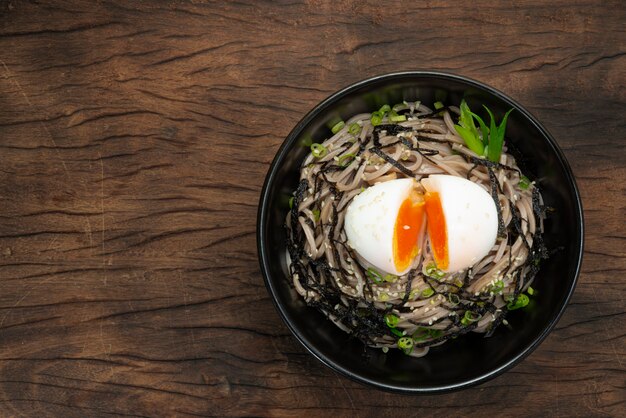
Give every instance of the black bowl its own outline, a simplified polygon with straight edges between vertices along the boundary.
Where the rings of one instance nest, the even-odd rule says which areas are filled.
[[[257,238],[260,264],[267,288],[281,316],[296,338],[322,363],[356,381],[387,390],[409,393],[439,393],[460,389],[483,382],[500,374],[514,366],[537,347],[554,327],[564,310],[574,290],[581,264],[583,247],[583,218],[581,202],[575,181],[565,157],[550,134],[526,109],[499,91],[476,81],[450,74],[418,71],[388,74],[358,82],[334,94],[319,104],[298,123],[281,146],[269,170],[261,195],[258,215]],[[500,327],[490,339],[477,334],[463,336],[434,348],[424,358],[411,358],[394,349],[385,354],[380,350],[368,348],[336,327],[319,312],[306,306],[293,289],[287,277],[284,219],[288,210],[288,198],[297,185],[300,165],[309,149],[301,144],[305,138],[320,142],[330,135],[328,125],[339,118],[345,120],[354,114],[376,110],[386,103],[421,100],[427,105],[439,100],[449,104],[458,104],[465,97],[472,108],[485,104],[498,115],[513,107],[507,126],[507,143],[517,151],[517,159],[524,173],[539,183],[546,204],[555,210],[545,223],[545,240],[549,249],[557,251],[541,267],[533,286],[536,290],[535,303],[532,309],[514,311],[507,318],[512,328]]]

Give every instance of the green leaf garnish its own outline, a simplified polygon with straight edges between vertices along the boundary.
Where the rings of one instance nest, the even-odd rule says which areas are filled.
[[[488,107],[483,105],[490,117],[490,123],[488,127],[481,117],[471,111],[465,100],[462,100],[460,107],[459,123],[454,125],[455,129],[464,141],[468,148],[480,156],[486,156],[491,162],[498,162],[502,151],[508,116],[512,112],[513,108],[506,113],[499,125],[496,125],[496,120],[492,112]],[[474,121],[478,122],[480,129],[480,133],[475,125]]]
[[[505,115],[498,127],[495,123],[495,118],[492,112],[487,107],[483,105],[491,117],[490,126],[489,141],[487,149],[487,156],[490,161],[495,162],[499,162],[499,161],[503,146],[507,120],[509,115],[514,109],[510,109]]]
[[[484,147],[481,140],[477,129],[474,123],[472,113],[465,100],[462,100],[460,107],[459,125],[455,125],[455,128],[466,144],[472,151],[479,155],[482,155],[484,151]]]

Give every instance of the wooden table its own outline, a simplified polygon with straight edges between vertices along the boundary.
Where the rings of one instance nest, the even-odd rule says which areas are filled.
[[[626,176],[625,152],[626,76],[626,7],[622,1],[481,1],[466,7],[455,1],[398,2],[324,1],[291,2],[85,1],[45,2],[2,0],[0,4],[0,416],[351,416],[625,416]],[[582,274],[572,302],[552,335],[524,362],[501,377],[473,389],[447,395],[411,397],[380,392],[345,379],[320,364],[289,334],[270,301],[258,267],[255,237],[257,203],[264,176],[277,148],[297,121],[319,101],[345,85],[376,74],[407,69],[438,69],[469,76],[497,87],[528,107],[554,135],[571,163],[581,189],[586,217],[586,249]]]

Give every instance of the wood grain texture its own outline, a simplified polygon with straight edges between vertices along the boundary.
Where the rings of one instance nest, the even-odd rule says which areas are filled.
[[[530,416],[581,417],[626,415],[626,280],[626,120],[626,7],[622,1],[480,1],[469,7],[455,1],[393,2],[334,1],[280,2],[139,1],[0,1],[0,416],[277,416]],[[582,193],[586,219],[586,247],[582,276],[570,306],[550,337],[517,368],[484,385],[458,393],[429,397],[408,397],[379,392],[347,380],[322,366],[297,343],[282,323],[264,287],[256,259],[255,227],[257,203],[265,173],[280,143],[305,112],[334,91],[350,83],[380,73],[411,69],[439,69],[466,75],[496,86],[529,108],[554,135],[571,163]]]

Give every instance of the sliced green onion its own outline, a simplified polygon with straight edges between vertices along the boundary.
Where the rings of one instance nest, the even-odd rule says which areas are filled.
[[[442,109],[444,106],[442,102],[440,101],[438,101],[434,103],[434,108],[437,110]]]
[[[370,121],[373,126],[377,126],[381,124],[384,116],[383,114],[377,111],[378,112],[373,112],[371,115]]]
[[[334,125],[331,129],[331,131],[334,135],[335,134],[341,130],[345,125],[345,122],[342,120]]]
[[[386,282],[393,283],[397,281],[398,280],[398,276],[390,274],[386,274],[383,278],[384,281]]]
[[[425,289],[421,292],[421,296],[425,298],[429,298],[433,296],[435,292],[434,291],[431,287]]]
[[[430,263],[426,266],[425,270],[425,274],[430,277],[438,278],[442,278],[446,275],[443,271],[438,269],[434,263]]]
[[[362,128],[357,122],[353,123],[349,126],[348,131],[351,134],[356,136],[357,135],[361,132]]]
[[[500,292],[504,289],[504,283],[502,280],[498,280],[494,282],[494,283],[490,288],[490,292],[492,292],[495,294],[496,294]]]
[[[412,339],[413,339],[417,342],[423,341],[427,339],[429,335],[428,333],[428,329],[427,328],[419,327],[412,335]]]
[[[429,329],[428,332],[430,337],[434,339],[440,337],[443,333],[443,331],[438,329]]]
[[[526,176],[522,175],[520,178],[518,185],[519,185],[520,189],[521,189],[525,190],[529,188],[531,182],[530,181]]]
[[[459,296],[453,293],[449,293],[451,294],[448,294],[448,299],[450,303],[454,306],[458,305],[460,303],[460,299]]]
[[[402,332],[395,328],[390,328],[389,330],[395,335],[399,337],[403,337],[405,335]]]
[[[377,284],[381,284],[383,282],[383,278],[381,274],[377,271],[371,267],[367,269],[366,273],[368,277]]]
[[[399,112],[397,111],[402,110],[408,107],[405,103],[399,103],[395,105],[394,105],[391,110],[394,112]]]
[[[411,338],[416,342],[420,342],[430,338],[434,339],[437,338],[444,334],[442,330],[420,327],[412,334]]]
[[[385,302],[386,301],[389,299],[389,295],[386,293],[384,292],[379,295],[379,301]]]
[[[391,110],[391,108],[388,104],[384,104],[379,110],[380,113],[383,114],[383,115]]]
[[[530,296],[534,295],[535,291],[534,290],[530,285],[527,290],[527,292]]]
[[[310,145],[312,155],[316,158],[322,158],[327,155],[328,151],[326,147],[324,145],[317,143],[315,143]]]
[[[470,324],[479,320],[479,319],[483,316],[479,314],[475,314],[474,312],[468,310],[466,311],[465,312],[463,319],[462,317],[461,323],[466,326]]]
[[[319,221],[320,217],[320,210],[318,209],[313,209],[312,212],[314,219],[316,222]]]
[[[515,310],[527,306],[530,300],[528,296],[524,294],[519,294],[516,300],[512,301],[507,304],[507,309],[510,310]]]
[[[349,153],[350,154],[345,154],[338,158],[338,165],[342,167],[346,167],[349,166],[352,161],[356,156],[355,154]]]
[[[393,122],[402,122],[407,120],[406,116],[404,115],[398,115],[397,113],[393,112],[392,112],[389,117],[390,121]]]
[[[289,208],[292,209],[293,207],[294,199],[293,195],[289,200]]]
[[[390,313],[384,316],[385,320],[387,326],[391,328],[395,328],[397,325],[399,321],[399,317],[393,314]]]
[[[406,354],[410,354],[413,348],[414,343],[412,339],[408,337],[403,337],[399,339],[397,343],[398,347],[399,348]]]

